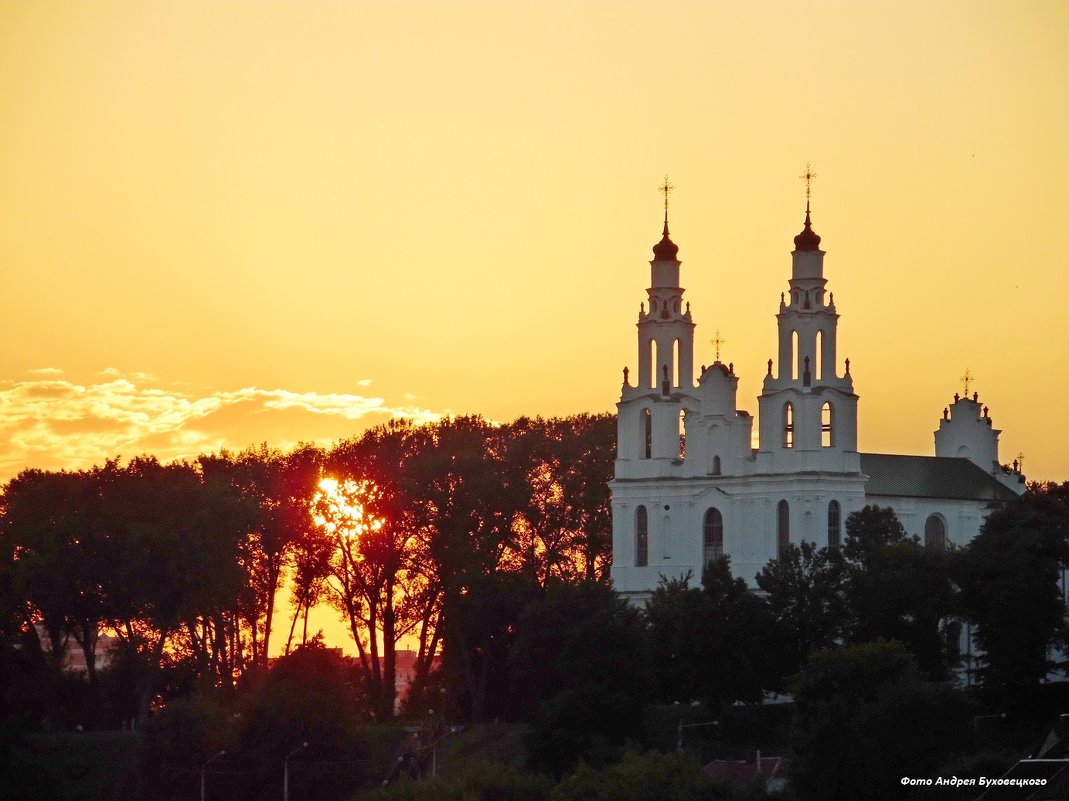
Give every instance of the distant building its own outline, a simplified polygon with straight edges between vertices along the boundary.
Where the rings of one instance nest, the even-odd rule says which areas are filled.
[[[846,517],[869,503],[893,508],[906,529],[933,548],[968,544],[992,509],[1023,492],[1026,484],[1017,464],[1005,468],[998,459],[999,432],[977,393],[954,399],[943,412],[935,438],[934,457],[859,453],[857,445],[858,403],[849,361],[841,359],[837,339],[838,312],[833,296],[827,292],[821,238],[813,229],[808,201],[803,229],[795,238],[788,289],[779,298],[777,359],[770,359],[758,403],[758,448],[751,447],[754,418],[736,405],[738,379],[734,364],[716,361],[695,373],[694,323],[680,283],[678,248],[669,237],[667,203],[662,239],[654,246],[650,285],[637,320],[638,358],[634,373],[625,368],[618,410],[618,451],[612,490],[613,538],[612,577],[617,590],[634,601],[647,599],[662,577],[701,576],[705,564],[729,554],[733,572],[750,582],[767,563],[801,540],[835,548],[842,542]],[[888,293],[899,291],[889,277]]]
[[[80,645],[72,635],[69,639],[59,668],[63,673],[84,675],[88,673],[85,653]],[[119,638],[104,633],[100,633],[97,638],[94,651],[94,663],[95,671],[99,672],[107,668],[116,652],[120,642]],[[51,654],[51,641],[43,624],[37,624],[35,628],[44,653]]]
[[[395,654],[395,713],[399,711],[403,703],[407,698],[417,674],[417,662],[418,652],[411,649],[396,649]],[[431,666],[431,672],[438,667],[440,661],[437,656],[432,659]]]

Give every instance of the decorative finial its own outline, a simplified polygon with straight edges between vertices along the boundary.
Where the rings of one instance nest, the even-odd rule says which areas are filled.
[[[814,178],[815,180],[816,175],[812,170],[809,162],[807,162],[805,172],[799,177],[805,181],[806,188],[807,210],[808,213],[811,193],[811,183]]]
[[[821,237],[812,230],[810,211],[811,184],[816,175],[812,170],[808,161],[805,172],[799,177],[805,181],[806,189],[806,213],[803,231],[793,240],[798,251],[818,251]]]
[[[1023,473],[1024,457],[1025,459],[1023,452],[1019,452],[1016,458],[1015,463],[1019,472]]]
[[[768,366],[768,375],[770,376],[772,375],[773,361],[770,357],[767,364]]]
[[[968,398],[970,383],[975,380],[975,378],[967,367],[960,379],[963,383],[964,389],[964,396]]]
[[[676,188],[670,183],[668,175],[666,173],[663,183],[658,187],[658,191],[663,193],[664,197],[664,207],[665,215],[664,219],[665,225],[667,228],[668,216],[668,194]]]
[[[845,373],[846,375],[850,375],[850,359],[846,357],[845,362]]]
[[[664,194],[664,223],[661,241],[656,244],[653,249],[655,260],[664,261],[678,261],[678,246],[673,243],[669,237],[668,218],[668,194],[676,188],[670,182],[666,174],[663,182],[657,189]]]
[[[626,365],[623,369],[623,383],[627,386],[629,379],[629,369]]]
[[[720,362],[720,350],[722,345],[725,344],[726,340],[722,338],[719,329],[717,329],[714,338],[709,342],[714,345],[716,361]]]
[[[943,414],[943,419],[948,421],[949,417],[949,409],[946,407],[944,407]]]

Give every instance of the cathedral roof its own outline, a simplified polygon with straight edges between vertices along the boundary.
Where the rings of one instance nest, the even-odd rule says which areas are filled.
[[[818,251],[821,240],[821,237],[813,231],[810,216],[810,212],[807,201],[807,207],[805,220],[803,230],[794,239],[796,251]]]
[[[861,453],[861,473],[868,476],[865,492],[866,496],[908,497],[977,500],[1010,500],[1017,497],[1015,493],[967,458],[873,454]]]
[[[667,218],[665,220],[662,239],[652,248],[656,261],[677,261],[678,247],[669,237]]]

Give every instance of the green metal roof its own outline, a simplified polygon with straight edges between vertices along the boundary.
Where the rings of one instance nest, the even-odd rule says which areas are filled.
[[[880,496],[959,499],[970,500],[1008,500],[1017,497],[1016,493],[966,458],[873,454],[861,453],[861,473],[868,476],[865,490],[866,496]]]

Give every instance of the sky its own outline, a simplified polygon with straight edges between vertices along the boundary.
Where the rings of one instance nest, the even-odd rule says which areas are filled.
[[[495,420],[614,410],[623,366],[637,367],[636,315],[649,281],[650,248],[660,238],[663,176],[672,181],[671,227],[697,329],[696,363],[711,363],[715,331],[740,378],[740,407],[754,413],[767,358],[776,355],[775,315],[804,213],[803,170],[813,164],[812,219],[826,253],[825,272],[839,312],[839,355],[852,359],[862,451],[932,454],[933,432],[967,368],[1001,435],[1003,462],[1022,454],[1029,479],[1069,480],[1067,275],[1069,271],[1069,4],[1062,2],[741,2],[472,2],[364,2],[336,0],[94,1],[7,0],[0,8],[0,438],[0,482],[27,468],[79,468],[148,451],[166,460],[264,442],[284,448],[302,441],[330,443],[398,415],[424,421],[473,412]]]

